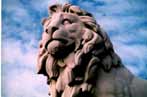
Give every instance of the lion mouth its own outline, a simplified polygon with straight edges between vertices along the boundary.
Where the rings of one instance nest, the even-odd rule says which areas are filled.
[[[46,43],[45,47],[47,50],[48,45],[53,41],[58,41],[62,43],[60,44],[67,44],[68,42],[68,40],[63,38],[53,38],[55,39],[51,39]]]
[[[51,40],[56,40],[62,42],[64,44],[65,44],[69,41],[68,40],[59,38],[56,38]]]
[[[56,57],[60,58],[63,58],[69,54],[70,52],[74,50],[75,46],[75,45],[74,41],[73,41],[69,39],[59,38],[55,38],[50,40],[46,43],[45,48],[47,49],[48,53],[52,55],[52,56],[58,58]]]

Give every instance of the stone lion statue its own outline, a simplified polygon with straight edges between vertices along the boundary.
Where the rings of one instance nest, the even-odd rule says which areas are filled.
[[[100,27],[96,22],[96,21],[92,15],[76,6],[70,4],[60,5],[56,4],[49,7],[50,16],[42,20],[43,29],[42,38],[39,45],[39,51],[37,63],[38,67],[38,74],[44,74],[48,78],[47,82],[49,85],[49,94],[53,97],[147,97],[147,81],[137,78],[130,72],[124,67],[119,56],[115,52],[112,44],[108,36]]]

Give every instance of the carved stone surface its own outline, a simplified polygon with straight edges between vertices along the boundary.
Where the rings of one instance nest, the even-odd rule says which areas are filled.
[[[147,81],[137,78],[128,71],[122,64],[121,60],[118,55],[114,52],[112,43],[106,33],[102,31],[100,27],[96,22],[96,21],[91,14],[83,10],[76,6],[69,4],[65,4],[64,6],[58,5],[54,5],[49,7],[50,17],[43,19],[42,23],[44,30],[42,34],[42,38],[40,42],[39,48],[38,61],[38,74],[44,74],[48,79],[47,83],[49,84],[49,94],[53,97],[147,97]]]

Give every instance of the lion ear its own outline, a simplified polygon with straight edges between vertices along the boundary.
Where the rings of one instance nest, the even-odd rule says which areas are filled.
[[[53,5],[49,7],[49,13],[51,14],[62,11],[62,6],[58,4],[54,5]]]
[[[48,19],[47,18],[43,18],[41,22],[41,23],[43,26]]]

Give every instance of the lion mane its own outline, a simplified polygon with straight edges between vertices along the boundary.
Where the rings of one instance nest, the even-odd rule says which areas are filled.
[[[77,6],[72,5],[70,4],[66,4],[62,6],[57,4],[50,7],[49,6],[50,17],[46,18],[42,21],[43,26],[45,26],[52,20],[49,18],[54,14],[60,12],[72,14],[78,16],[80,20],[83,24],[83,29],[84,29],[82,33],[82,40],[80,41],[80,45],[78,45],[75,49],[70,51],[70,53],[74,53],[75,64],[70,70],[68,66],[55,66],[53,66],[57,63],[56,58],[52,57],[47,51],[46,46],[49,36],[46,37],[46,29],[44,28],[45,29],[43,33],[39,48],[39,52],[38,59],[39,61],[41,58],[42,62],[38,61],[38,73],[46,75],[48,78],[48,83],[51,87],[51,93],[52,97],[59,97],[64,95],[66,91],[70,91],[72,89],[69,87],[74,87],[75,85],[74,92],[72,90],[72,94],[75,95],[79,93],[79,91],[91,91],[92,87],[95,83],[94,81],[96,78],[97,72],[99,68],[101,68],[106,72],[112,71],[111,70],[111,68],[116,68],[120,66],[121,66],[121,61],[119,57],[115,52],[113,48],[113,46],[107,34],[101,29],[99,24],[96,23],[96,21],[93,16],[89,13],[81,9]],[[69,72],[67,73],[61,73],[62,71],[65,72]],[[75,86],[79,85],[81,87],[80,88]],[[47,63],[48,60],[53,60],[49,62]],[[51,64],[53,65],[49,65],[49,63]],[[60,69],[62,67],[61,71]],[[61,96],[56,96],[59,95]]]

